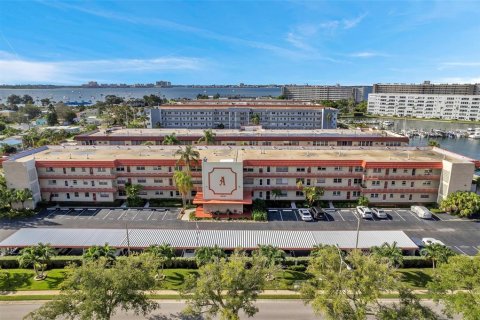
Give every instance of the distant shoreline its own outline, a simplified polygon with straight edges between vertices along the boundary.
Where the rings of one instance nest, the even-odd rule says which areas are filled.
[[[71,86],[49,85],[0,85],[0,89],[68,89],[72,88],[77,89],[107,89],[124,88],[139,89],[156,88],[160,89],[167,88],[232,88],[236,89],[249,88],[280,88],[284,85],[246,85],[242,86],[234,85],[183,85],[161,86],[137,86],[133,85],[119,86],[97,86],[93,87],[87,86]]]

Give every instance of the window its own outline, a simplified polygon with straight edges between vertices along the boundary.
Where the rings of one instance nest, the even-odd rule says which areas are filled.
[[[121,172],[125,171],[125,168],[123,167],[117,167],[116,170],[117,172]]]
[[[161,170],[161,166],[153,166],[153,170],[156,171],[157,171]]]
[[[89,192],[85,192],[85,197],[90,197],[90,196]]]
[[[75,172],[76,170],[76,168],[72,167],[71,170],[71,172]]]
[[[376,180],[378,181],[372,181],[372,186],[379,186],[380,185],[380,181]]]
[[[393,168],[392,171],[392,173],[397,173],[397,169],[395,168]]]
[[[305,168],[296,168],[296,172],[305,172]]]
[[[317,184],[323,184],[327,181],[326,180],[325,178],[320,178],[318,179],[317,180]]]
[[[98,168],[97,171],[100,172],[106,172],[106,168]]]
[[[404,173],[408,173],[410,171],[408,169],[404,169],[403,172]]]
[[[276,167],[276,172],[288,172],[288,167]]]
[[[146,183],[146,179],[137,179],[137,183]]]
[[[107,193],[100,193],[100,197],[103,198],[109,198],[109,194]]]
[[[395,186],[396,182],[397,181],[391,181],[391,185],[394,186]]]
[[[55,180],[48,180],[48,184],[51,185],[56,185],[57,181]]]
[[[402,194],[401,193],[400,198],[404,199],[406,197],[404,196],[406,195]]]
[[[79,197],[79,192],[75,192],[74,195],[74,197]]]
[[[335,168],[334,166],[334,171],[342,171],[342,167],[336,166]]]
[[[55,172],[54,168],[52,167],[48,167],[47,169],[46,167],[46,172]]]
[[[340,178],[334,178],[333,181],[335,183],[342,183],[342,179]]]
[[[406,181],[402,181],[402,186],[406,186]]]
[[[325,167],[317,167],[317,170],[320,171],[326,171],[327,168]]]
[[[296,191],[296,196],[299,197],[303,197],[304,195],[305,194],[301,191]]]
[[[425,170],[424,173],[426,175],[431,175],[433,171],[434,170],[429,169],[427,170]]]
[[[59,194],[58,193],[54,193],[50,196],[52,196],[52,198],[58,198],[59,196]]]
[[[389,197],[392,198],[395,196],[392,194],[390,194]]]
[[[99,181],[99,185],[105,185],[103,186],[108,185],[108,182],[106,181]]]
[[[431,181],[425,181],[424,180],[423,185],[428,186],[432,185],[431,184]]]
[[[371,198],[378,198],[379,196],[379,194],[377,193],[373,193],[375,194],[371,194],[370,197]]]
[[[154,183],[163,183],[163,180],[161,179],[154,179]]]
[[[163,195],[163,191],[155,191],[155,195]]]
[[[427,194],[423,194],[419,196],[421,197],[420,198],[424,199],[429,198],[429,195]]]
[[[341,191],[333,191],[333,196],[341,196]]]
[[[145,169],[145,167],[143,166],[137,166],[136,169],[138,171],[144,171]]]
[[[360,191],[353,191],[352,194],[353,197],[359,197],[360,195]]]
[[[355,170],[353,171],[358,172],[363,172],[363,167],[355,167]]]
[[[277,178],[276,181],[276,185],[287,185],[288,183],[288,179],[286,178]]]
[[[382,169],[380,168],[374,168],[373,171],[373,173],[381,173],[382,171]]]
[[[252,167],[244,167],[243,170],[245,172],[253,172],[254,170],[254,168]]]

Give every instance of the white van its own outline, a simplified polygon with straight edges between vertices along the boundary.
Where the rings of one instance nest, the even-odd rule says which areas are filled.
[[[410,210],[414,213],[420,218],[425,219],[430,219],[432,218],[432,214],[426,207],[422,206],[411,206],[411,208]]]

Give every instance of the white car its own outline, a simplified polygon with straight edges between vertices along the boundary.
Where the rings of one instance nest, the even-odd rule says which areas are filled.
[[[383,209],[379,208],[372,208],[371,210],[375,216],[376,218],[381,219],[387,219],[388,217],[386,213]]]
[[[411,208],[410,210],[414,213],[420,218],[425,219],[430,219],[432,218],[432,214],[426,207],[422,206],[411,206]]]
[[[357,206],[356,209],[358,213],[362,218],[367,219],[372,219],[373,217],[372,212],[369,207],[363,206]]]
[[[445,244],[441,241],[437,239],[433,238],[422,238],[422,240],[421,241],[424,246],[428,246],[432,244],[439,244],[443,246],[445,246]]]
[[[309,209],[303,208],[299,209],[298,208],[298,213],[299,213],[302,220],[305,221],[313,221],[313,218]]]

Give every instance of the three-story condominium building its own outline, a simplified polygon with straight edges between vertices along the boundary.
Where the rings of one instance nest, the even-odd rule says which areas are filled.
[[[255,127],[248,127],[244,130],[228,129],[213,129],[214,141],[208,144],[218,145],[237,146],[352,146],[380,147],[389,146],[407,146],[410,138],[388,131],[381,131],[368,129],[356,130],[323,130],[319,129],[311,130],[272,130]],[[166,137],[174,135],[179,145],[191,145],[206,144],[200,140],[204,135],[204,130],[198,129],[108,129],[106,130],[99,130],[85,134],[78,135],[74,138],[79,144],[86,145],[163,145]]]
[[[327,108],[320,105],[308,103],[296,103],[289,101],[275,101],[270,102],[242,101],[230,102],[226,101],[208,102],[201,103],[197,102],[181,103],[165,105],[146,111],[149,119],[148,128],[216,128],[239,129],[244,126],[254,124],[258,118],[258,123],[267,129],[335,129],[337,125],[337,118],[338,110],[334,108]]]
[[[228,210],[239,213],[254,199],[273,199],[274,195],[280,200],[301,200],[305,197],[298,184],[321,187],[324,191],[323,200],[355,200],[363,194],[373,203],[429,203],[439,201],[452,192],[470,190],[475,165],[480,166],[480,162],[436,148],[386,147],[266,147],[198,146],[201,161],[192,164],[191,172],[194,184],[191,196],[202,211],[212,212]],[[8,187],[18,189],[28,188],[32,191],[35,204],[41,200],[48,202],[112,202],[117,199],[126,199],[125,186],[129,184],[139,184],[143,186],[140,196],[144,198],[180,198],[173,177],[174,171],[185,165],[178,162],[175,152],[181,147],[177,146],[48,146],[20,153],[3,162]]]

